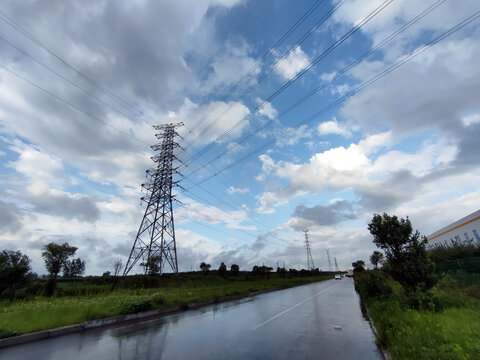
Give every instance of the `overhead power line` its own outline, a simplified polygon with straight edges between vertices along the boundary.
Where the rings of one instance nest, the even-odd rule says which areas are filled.
[[[100,118],[86,111],[69,101],[64,99],[50,91],[46,89],[14,71],[10,69],[5,66],[0,64],[0,67],[19,78],[23,80],[32,86],[44,92],[50,96],[70,107],[97,121],[102,123],[107,126],[125,135],[138,142],[149,146],[149,144],[138,138],[114,126]]]
[[[300,105],[340,77],[373,53],[391,41],[406,30],[416,23],[421,19],[432,12],[447,0],[439,0],[431,5],[391,34],[378,43],[377,45],[366,52],[344,68],[296,101],[277,115],[260,126],[251,132],[245,135],[239,140],[236,142],[240,145],[246,142],[247,140],[256,135]],[[218,154],[212,159],[195,170],[186,177],[188,177],[210,165],[224,156],[228,153],[228,149],[226,149]],[[202,157],[206,157],[203,153]],[[214,166],[214,172],[216,169]]]
[[[276,41],[274,45],[267,51],[264,54],[254,65],[247,73],[243,75],[241,79],[236,82],[233,86],[227,93],[223,95],[221,99],[200,118],[192,127],[190,133],[196,129],[210,114],[218,108],[219,104],[226,100],[240,85],[240,84],[252,74],[254,73],[257,68],[263,64],[268,57],[272,55],[277,48],[305,21],[323,1],[324,0],[316,0],[310,8],[282,35],[280,39]],[[198,139],[198,135],[193,141],[194,142]]]
[[[253,155],[261,151],[267,147],[275,143],[277,140],[290,134],[301,126],[308,123],[333,108],[342,103],[347,99],[358,93],[379,80],[406,63],[432,47],[438,43],[479,18],[480,16],[480,10],[471,15],[456,25],[446,31],[420,48],[418,48],[408,56],[404,57],[386,69],[346,94],[324,108],[308,117],[294,127],[286,130],[272,140],[265,143],[236,161],[222,168],[219,173],[228,170]],[[197,183],[198,184],[202,184],[205,182],[218,175],[218,172]]]
[[[268,103],[290,86],[315,66],[324,58],[348,39],[352,36],[385,8],[395,0],[386,0],[371,12],[357,24],[354,26],[319,55],[305,68],[300,71],[292,78],[287,81],[251,112],[245,116],[221,136],[217,137],[216,141],[211,143],[210,145],[203,149],[198,151],[197,155],[193,155],[192,158],[198,157],[198,154],[203,154],[212,149],[218,143],[234,131],[242,124],[248,120],[262,108],[267,103]],[[243,96],[247,93],[245,92],[240,96]],[[219,121],[220,117],[214,120]]]
[[[62,63],[69,68],[93,85],[101,91],[113,98],[119,103],[133,113],[138,112],[138,110],[132,111],[133,107],[127,102],[116,95],[82,72],[72,65],[66,60],[60,56],[50,49],[40,41],[23,28],[9,16],[0,10],[0,19],[13,28],[22,35],[43,49]]]

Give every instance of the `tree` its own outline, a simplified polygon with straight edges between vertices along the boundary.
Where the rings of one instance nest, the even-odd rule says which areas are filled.
[[[218,270],[218,272],[221,277],[225,277],[227,270],[227,269],[226,265],[222,262],[219,267]]]
[[[232,275],[237,275],[239,272],[239,266],[236,264],[232,264],[231,267],[230,272],[231,270]]]
[[[360,272],[365,271],[364,265],[365,267],[365,262],[362,260],[358,260],[352,263],[353,271],[356,272]]]
[[[31,268],[30,265],[30,260],[28,256],[23,254],[19,251],[7,250],[3,250],[0,254],[0,296],[3,297],[7,295],[10,297],[14,295],[15,291],[24,287],[27,283],[29,279],[28,274]]]
[[[200,268],[205,274],[206,275],[210,269],[211,267],[211,265],[204,262],[201,262],[200,267]]]
[[[370,257],[370,261],[375,267],[376,270],[378,268],[378,264],[384,257],[382,253],[378,251],[374,251]]]
[[[48,244],[43,247],[42,257],[44,258],[46,268],[49,273],[51,278],[55,280],[69,257],[73,256],[78,248],[65,243],[63,245],[59,245],[52,242]]]
[[[428,255],[426,248],[427,239],[417,231],[413,232],[412,226],[409,219],[398,219],[397,216],[390,216],[385,213],[382,215],[375,214],[368,228],[374,239],[373,241],[379,248],[384,249],[388,263],[386,268],[393,278],[409,289],[413,289],[417,287],[426,288],[433,286],[433,271],[434,265]]]
[[[85,260],[80,259],[82,258],[79,258],[71,260],[66,260],[63,266],[63,277],[68,278],[73,278],[82,276],[85,271]]]
[[[56,244],[52,242],[48,244],[43,247],[42,257],[44,258],[46,268],[49,273],[50,278],[46,285],[45,291],[47,296],[51,296],[54,292],[56,287],[56,281],[58,274],[61,270],[68,259],[70,257],[74,255],[78,247],[71,246],[67,243],[60,245]]]
[[[145,267],[147,274],[152,275],[157,275],[159,274],[161,270],[160,266],[161,262],[161,257],[159,256],[150,256],[147,261],[146,263],[141,263],[140,265],[144,267]]]
[[[113,270],[113,276],[118,276],[120,274],[121,270],[123,267],[123,263],[121,259],[115,259],[112,264]]]

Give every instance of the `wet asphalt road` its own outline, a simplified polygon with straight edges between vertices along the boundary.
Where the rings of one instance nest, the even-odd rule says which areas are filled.
[[[138,359],[248,359],[383,359],[374,342],[374,336],[367,321],[362,316],[358,296],[355,292],[352,279],[345,278],[341,280],[332,280],[264,294],[249,298],[211,306],[134,324],[114,326],[8,348],[0,350],[0,359],[31,360],[58,359],[117,359],[121,360]]]

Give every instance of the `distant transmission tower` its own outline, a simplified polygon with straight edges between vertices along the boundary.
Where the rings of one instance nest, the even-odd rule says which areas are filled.
[[[326,253],[327,251],[328,264],[328,268],[331,273],[333,270],[331,261],[329,253],[329,251],[327,248]]]
[[[308,230],[304,230],[305,236],[305,244],[307,256],[307,270],[314,270],[315,268],[315,267],[311,253],[310,240],[309,242],[308,233],[309,230],[307,229]]]
[[[339,272],[338,264],[337,261],[336,257],[334,257],[335,271],[338,272]]]
[[[173,140],[177,135],[176,128],[183,125],[183,123],[154,126],[154,129],[162,132],[156,134],[157,138],[163,141],[150,147],[159,153],[151,158],[157,164],[154,168],[146,170],[147,181],[142,186],[146,191],[146,195],[140,199],[146,203],[146,209],[124,270],[125,277],[139,261],[144,268],[145,273],[152,272],[162,274],[166,263],[170,265],[173,272],[178,273],[178,265],[174,225],[172,188],[179,183],[173,180],[173,175],[178,172],[173,166],[173,162],[177,159],[174,153],[174,149],[180,146]]]

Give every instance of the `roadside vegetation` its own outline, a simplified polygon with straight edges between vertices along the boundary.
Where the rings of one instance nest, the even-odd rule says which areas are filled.
[[[480,344],[477,340],[480,328],[480,249],[476,246],[458,246],[425,250],[426,239],[417,232],[413,233],[410,220],[382,215],[375,215],[369,228],[374,238],[374,243],[385,252],[385,260],[381,269],[366,271],[355,262],[355,286],[375,325],[379,345],[388,350],[393,359],[480,359]],[[374,253],[374,261],[380,256]]]
[[[227,270],[226,265],[222,263],[218,270],[210,270],[210,265],[202,263],[201,271],[177,274],[126,276],[113,276],[108,272],[100,277],[55,278],[55,285],[52,292],[52,278],[44,279],[26,279],[28,268],[28,261],[23,258],[20,278],[25,280],[21,286],[4,290],[6,295],[0,301],[0,338],[2,338],[79,323],[86,321],[124,314],[130,314],[173,306],[185,306],[189,303],[221,298],[236,295],[245,295],[256,291],[285,288],[330,279],[335,274],[293,269],[289,270],[280,268],[274,273],[273,269],[265,266],[255,266],[252,272],[240,272],[238,266],[234,264]],[[17,257],[22,260],[20,253]]]

